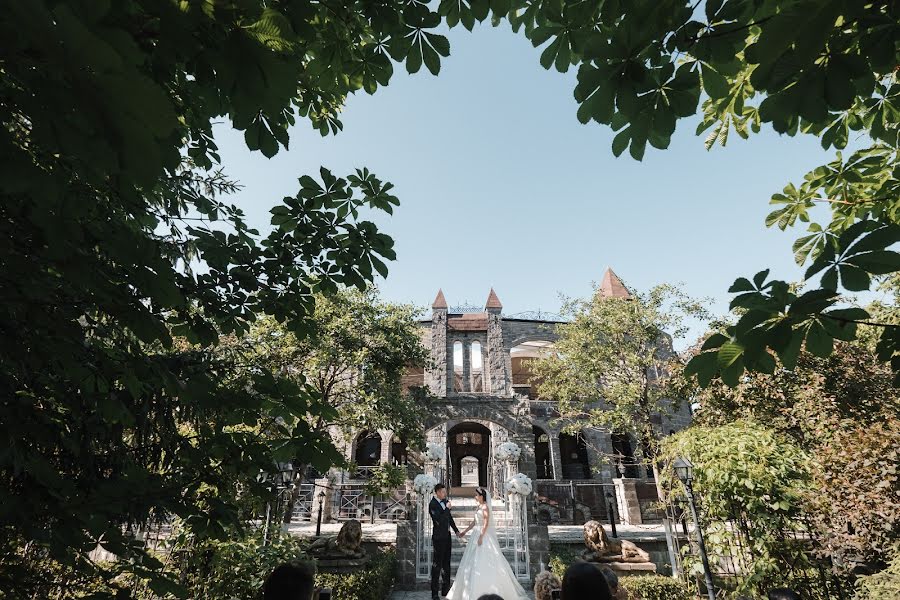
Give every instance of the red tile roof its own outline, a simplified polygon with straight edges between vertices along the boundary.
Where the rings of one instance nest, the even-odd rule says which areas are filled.
[[[488,315],[485,313],[465,313],[457,315],[449,315],[447,322],[447,329],[453,331],[486,331],[488,323]]]

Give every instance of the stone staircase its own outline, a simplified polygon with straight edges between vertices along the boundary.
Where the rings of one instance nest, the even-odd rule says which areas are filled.
[[[473,521],[478,505],[474,498],[468,498],[456,496],[451,498],[453,515],[454,520],[460,531],[464,531]],[[454,536],[451,554],[451,572],[455,573],[468,543],[476,544],[479,534],[477,528],[473,528],[463,539],[459,539]],[[499,538],[503,537],[504,528],[508,525],[512,525],[509,515],[503,502],[495,499],[492,504],[492,515],[494,519],[494,524]],[[514,548],[510,547],[502,548],[503,553],[512,568],[514,558]],[[504,540],[500,540],[502,546]]]

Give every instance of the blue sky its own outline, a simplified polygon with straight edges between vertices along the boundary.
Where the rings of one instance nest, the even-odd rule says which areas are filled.
[[[245,148],[241,134],[221,125],[216,132],[227,173],[245,187],[233,200],[246,211],[252,224],[266,230],[271,207],[284,196],[296,194],[300,174],[317,175],[320,164],[343,176],[364,165],[393,184],[402,204],[393,216],[373,219],[395,240],[398,258],[380,287],[385,298],[428,306],[441,286],[450,304],[483,303],[493,285],[508,314],[539,309],[558,310],[560,294],[586,297],[609,265],[633,288],[644,290],[661,282],[682,282],[690,295],[712,298],[712,309],[724,313],[728,302],[727,289],[733,280],[770,266],[776,276],[795,281],[802,272],[793,262],[790,245],[804,230],[783,232],[764,228],[769,197],[790,181],[800,183],[805,172],[832,159],[811,135],[791,138],[767,130],[745,142],[733,134],[727,147],[705,151],[702,138],[694,135],[697,119],[682,120],[668,150],[648,149],[643,162],[611,155],[612,131],[598,124],[582,125],[575,118],[574,72],[545,71],[538,63],[539,51],[505,25],[495,29],[485,24],[470,33],[458,27],[450,33],[451,53],[437,78],[424,70],[410,77],[400,66],[389,86],[372,96],[362,93],[349,99],[343,116],[344,132],[324,139],[304,121],[293,128],[290,148],[270,160]]]

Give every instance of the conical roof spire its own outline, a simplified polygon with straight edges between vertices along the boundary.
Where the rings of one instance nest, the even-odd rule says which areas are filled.
[[[443,293],[440,288],[432,305],[432,309],[447,309],[448,307],[446,300]]]
[[[490,292],[485,305],[485,309],[501,309],[502,305],[500,301],[493,288],[491,288]]]
[[[602,297],[610,297],[626,299],[630,299],[631,295],[619,277],[615,274],[611,268],[607,268],[602,279],[598,292]]]

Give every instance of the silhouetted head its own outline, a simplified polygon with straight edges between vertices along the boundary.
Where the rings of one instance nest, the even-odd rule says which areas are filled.
[[[481,596],[476,600],[504,600],[502,597],[496,594],[486,594]]]
[[[774,588],[767,593],[768,600],[801,600],[800,594],[788,588]]]
[[[599,567],[593,563],[578,561],[567,568],[562,581],[561,594],[561,600],[580,600],[588,598],[595,600],[613,600],[607,581]]]
[[[310,600],[313,594],[315,574],[315,570],[312,564],[305,562],[294,561],[278,565],[267,578],[263,585],[263,600]]]

